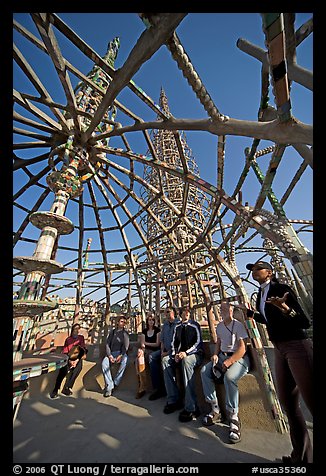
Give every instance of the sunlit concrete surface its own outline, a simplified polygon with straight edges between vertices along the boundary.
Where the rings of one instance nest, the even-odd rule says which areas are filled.
[[[228,443],[228,426],[221,424],[207,428],[202,426],[200,418],[189,423],[179,423],[178,412],[168,415],[163,414],[164,398],[149,402],[147,393],[141,400],[135,400],[135,392],[131,389],[117,389],[111,398],[104,398],[100,388],[95,391],[90,391],[80,388],[70,397],[62,395],[57,399],[51,400],[46,393],[25,399],[22,404],[14,425],[14,442],[13,451],[15,463],[180,463],[256,463],[277,462],[282,455],[289,454],[291,447],[288,434],[253,429],[242,427],[242,441],[236,445]]]

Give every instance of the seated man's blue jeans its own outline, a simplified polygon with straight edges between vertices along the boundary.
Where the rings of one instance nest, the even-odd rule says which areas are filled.
[[[111,363],[108,356],[104,357],[102,364],[102,370],[104,377],[106,386],[106,390],[110,392],[115,387],[113,385],[118,386],[120,382],[126,367],[128,358],[126,354],[122,356],[118,371],[113,381],[111,371]],[[119,351],[112,352],[112,356],[115,358],[121,354]]]
[[[224,375],[225,399],[226,410],[231,414],[238,413],[239,405],[239,397],[238,380],[248,373],[249,369],[249,357],[246,355],[230,366]],[[202,367],[201,372],[201,377],[204,395],[207,402],[212,403],[217,402],[217,398],[215,386],[215,377],[212,370],[212,360]],[[218,358],[221,363],[229,357],[219,353]]]
[[[201,364],[203,357],[198,354],[192,354],[187,356],[177,363],[171,355],[163,357],[162,361],[164,380],[167,393],[167,403],[170,404],[176,403],[180,398],[180,393],[176,381],[176,371],[177,365],[181,367],[185,390],[185,403],[184,407],[186,411],[193,412],[197,409],[197,399],[195,389],[195,377],[194,373],[195,367]]]

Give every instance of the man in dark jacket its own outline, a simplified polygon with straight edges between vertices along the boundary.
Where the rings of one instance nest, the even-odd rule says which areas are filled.
[[[199,324],[190,318],[190,311],[188,307],[183,307],[180,314],[183,321],[175,326],[172,342],[172,350],[170,356],[163,359],[162,363],[165,385],[167,393],[167,402],[163,412],[168,414],[174,412],[176,409],[181,408],[180,393],[176,383],[176,367],[181,366],[185,390],[185,401],[184,408],[179,415],[179,420],[183,422],[191,421],[194,417],[198,417],[200,413],[197,404],[194,374],[195,367],[201,364],[203,359],[203,346],[201,330]]]
[[[273,275],[272,267],[268,262],[258,261],[245,267],[252,272],[252,276],[260,285],[256,305],[256,311],[247,310],[247,316],[252,317],[258,322],[266,325],[269,337],[274,346],[276,385],[280,402],[287,415],[293,449],[290,456],[283,456],[283,462],[288,464],[311,463],[313,459],[311,443],[303,414],[300,407],[299,398],[300,392],[309,411],[313,414],[313,386],[312,381],[313,359],[312,341],[308,338],[306,330],[311,324],[310,320],[305,314],[300,305],[294,292],[289,286],[279,283]]]

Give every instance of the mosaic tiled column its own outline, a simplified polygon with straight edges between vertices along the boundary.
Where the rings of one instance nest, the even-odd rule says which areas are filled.
[[[13,349],[14,367],[14,387],[13,392],[14,420],[17,414],[22,399],[28,388],[27,379],[45,372],[53,371],[65,365],[65,359],[56,359],[53,355],[46,365],[41,359],[35,358],[22,359],[24,350],[32,350],[37,330],[38,323],[44,312],[53,310],[58,307],[58,303],[43,299],[46,292],[41,293],[43,286],[49,284],[44,280],[52,274],[61,272],[65,269],[62,264],[54,260],[59,235],[72,233],[74,227],[71,221],[64,216],[68,200],[81,195],[83,188],[82,183],[93,177],[100,165],[99,159],[106,153],[100,153],[94,148],[90,155],[80,143],[80,136],[74,134],[75,126],[71,117],[66,120],[71,132],[65,143],[61,144],[49,153],[49,165],[53,170],[47,177],[48,186],[55,194],[55,199],[50,211],[46,212],[39,211],[32,213],[29,217],[31,223],[42,231],[32,257],[14,257],[13,267],[25,273],[25,278],[17,297],[14,301]],[[93,114],[101,99],[98,89],[105,92],[109,83],[109,77],[98,66],[94,66],[93,71],[87,75],[96,85],[97,91],[84,82],[78,84],[75,91],[81,88],[75,97],[79,109]],[[113,105],[105,114],[105,122],[101,122],[98,126],[96,132],[101,133],[112,129],[117,108]],[[112,67],[120,44],[117,37],[108,44],[108,50],[104,58]],[[54,154],[62,160],[63,165],[60,171],[55,169]],[[81,122],[82,130],[86,130],[90,122],[90,118],[82,117]],[[99,145],[106,146],[110,140],[106,138],[103,142],[99,141]]]
[[[31,223],[42,231],[32,257],[14,257],[13,267],[27,273],[18,295],[18,299],[14,300],[14,361],[20,360],[27,344],[35,316],[57,308],[57,303],[38,299],[45,275],[63,272],[63,265],[51,259],[52,250],[58,235],[69,234],[73,231],[74,227],[71,221],[63,216],[69,199],[80,194],[82,190],[81,182],[77,175],[80,158],[74,157],[68,165],[64,165],[61,171],[52,171],[47,178],[48,185],[55,194],[55,200],[49,212],[38,211],[31,214],[29,218]]]
[[[40,299],[41,289],[45,276],[62,272],[63,265],[50,258],[59,234],[71,234],[74,228],[71,221],[64,216],[65,211],[69,198],[77,197],[82,191],[82,183],[92,177],[95,171],[101,164],[97,161],[101,154],[94,153],[91,159],[84,148],[79,144],[78,138],[71,132],[65,143],[52,150],[49,156],[49,165],[54,169],[47,177],[48,186],[55,194],[55,200],[49,212],[43,212],[39,211],[31,214],[29,218],[32,224],[42,230],[33,257],[15,257],[13,266],[26,274],[24,281],[18,294],[18,299],[14,300],[14,361],[20,360],[28,342],[34,322],[36,316],[56,308],[58,303]],[[78,109],[93,113],[101,99],[99,93],[84,82],[80,82],[75,90]],[[109,76],[96,64],[88,76],[101,91],[105,92],[109,83]],[[117,37],[108,44],[108,49],[104,58],[112,67],[120,45],[119,38]],[[104,118],[112,120],[110,125],[103,121],[99,124],[97,132],[101,133],[112,128],[112,124],[116,113],[116,109],[113,105],[106,114]],[[53,155],[59,156],[63,163],[62,169],[58,171],[54,166]],[[82,117],[82,129],[86,129],[90,121],[88,118]],[[68,119],[69,127],[74,130],[73,120]],[[106,138],[104,146],[109,142]]]
[[[87,239],[87,244],[85,252],[84,259],[82,266],[82,270],[78,270],[77,286],[76,293],[76,302],[73,323],[75,323],[79,322],[79,318],[81,317],[82,297],[82,287],[85,276],[85,272],[84,270],[88,268],[88,256],[92,240],[92,238]]]

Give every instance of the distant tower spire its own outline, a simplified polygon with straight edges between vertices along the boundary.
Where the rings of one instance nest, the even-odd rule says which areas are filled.
[[[114,67],[114,63],[117,56],[120,45],[120,41],[119,37],[116,37],[108,43],[107,52],[104,57],[103,59],[107,61],[111,67]]]
[[[169,109],[167,97],[164,90],[162,86],[161,87],[159,102],[159,105],[162,111],[169,117],[171,114]]]
[[[196,303],[199,295],[196,282],[185,277],[189,270],[188,263],[197,268],[205,263],[205,253],[201,250],[191,254],[191,263],[186,261],[181,262],[177,257],[178,253],[168,235],[162,235],[162,230],[151,214],[147,214],[142,221],[142,226],[151,245],[153,254],[159,259],[164,256],[164,262],[157,276],[152,276],[153,281],[159,282],[162,274],[170,284],[167,291],[167,299],[177,306],[181,305],[186,298],[192,305]],[[209,213],[207,206],[207,199],[202,191],[191,183],[186,186],[184,177],[171,174],[166,171],[159,172],[151,166],[144,166],[144,180],[157,189],[161,188],[165,197],[181,210],[184,209],[187,221],[197,233],[201,233],[205,228]],[[177,167],[181,168],[185,162],[188,173],[199,176],[198,166],[187,143],[184,133],[180,131],[180,140],[183,157],[183,162],[180,156],[180,151],[173,131],[159,129],[152,133],[153,145],[158,159],[167,164],[173,169]],[[167,204],[165,200],[157,197],[151,205],[151,209],[163,225],[166,230],[172,230],[173,239],[177,241],[183,251],[194,245],[196,240],[196,235],[190,232],[188,227]],[[159,101],[160,108],[167,116],[171,116],[167,97],[163,88],[161,86]],[[145,202],[153,202],[154,192],[144,186],[142,190],[142,196]],[[210,267],[208,271],[201,274],[201,278],[209,282],[211,277],[217,273]],[[154,291],[154,285],[148,288],[149,299]],[[161,236],[159,240],[155,238]],[[157,287],[155,293],[158,294]]]

